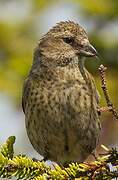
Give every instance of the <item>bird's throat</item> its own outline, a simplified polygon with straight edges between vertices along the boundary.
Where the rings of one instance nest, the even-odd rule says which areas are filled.
[[[84,64],[85,64],[85,57],[80,57],[82,58],[78,59],[78,67],[81,74],[83,78],[86,82],[87,84],[87,80],[86,71],[87,71]]]

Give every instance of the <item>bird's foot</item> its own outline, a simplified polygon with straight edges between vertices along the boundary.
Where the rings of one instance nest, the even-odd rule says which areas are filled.
[[[44,162],[42,161],[46,162],[48,160],[44,158],[40,160],[39,160],[35,158],[33,158],[31,159],[35,162]]]
[[[72,163],[71,161],[67,162],[69,161],[65,162],[62,162],[64,163],[58,162],[58,164],[62,169],[65,168],[69,167],[69,164]]]
[[[94,158],[96,160],[97,160],[97,156],[98,157],[95,149],[91,154]]]

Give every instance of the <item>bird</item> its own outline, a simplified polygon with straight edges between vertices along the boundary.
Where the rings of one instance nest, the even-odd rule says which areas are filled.
[[[89,73],[85,67],[85,59],[91,57],[97,57],[98,55],[97,51],[90,43],[85,29],[77,23],[70,21],[62,21],[58,23],[53,27],[44,35],[39,40],[35,48],[33,56],[33,62],[23,86],[22,101],[22,105],[25,116],[26,131],[30,141],[36,151],[43,156],[45,160],[50,160],[62,164],[72,162],[83,162],[95,149],[99,141],[101,126],[98,110],[99,104],[99,95],[93,76]]]

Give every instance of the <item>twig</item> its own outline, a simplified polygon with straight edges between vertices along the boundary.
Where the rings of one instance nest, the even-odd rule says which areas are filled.
[[[106,79],[105,72],[107,68],[103,65],[101,64],[99,68],[100,75],[101,79],[102,88],[106,101],[108,108],[109,111],[112,112],[113,116],[117,119],[115,120],[118,120],[118,114],[115,108],[114,107],[114,106],[111,100],[110,99],[107,87],[106,83]]]

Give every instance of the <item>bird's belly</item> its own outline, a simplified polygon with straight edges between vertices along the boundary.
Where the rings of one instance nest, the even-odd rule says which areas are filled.
[[[63,90],[52,92],[54,91],[47,91],[39,95],[41,96],[35,101],[35,105],[28,109],[28,115],[26,119],[27,132],[30,140],[35,149],[42,155],[47,158],[51,160],[60,162],[71,161],[83,161],[92,151],[95,147],[98,140],[99,133],[100,129],[100,125],[98,116],[97,111],[97,104],[93,97],[93,101],[87,89],[77,85],[78,86],[71,87]],[[27,128],[30,126],[32,128]]]

